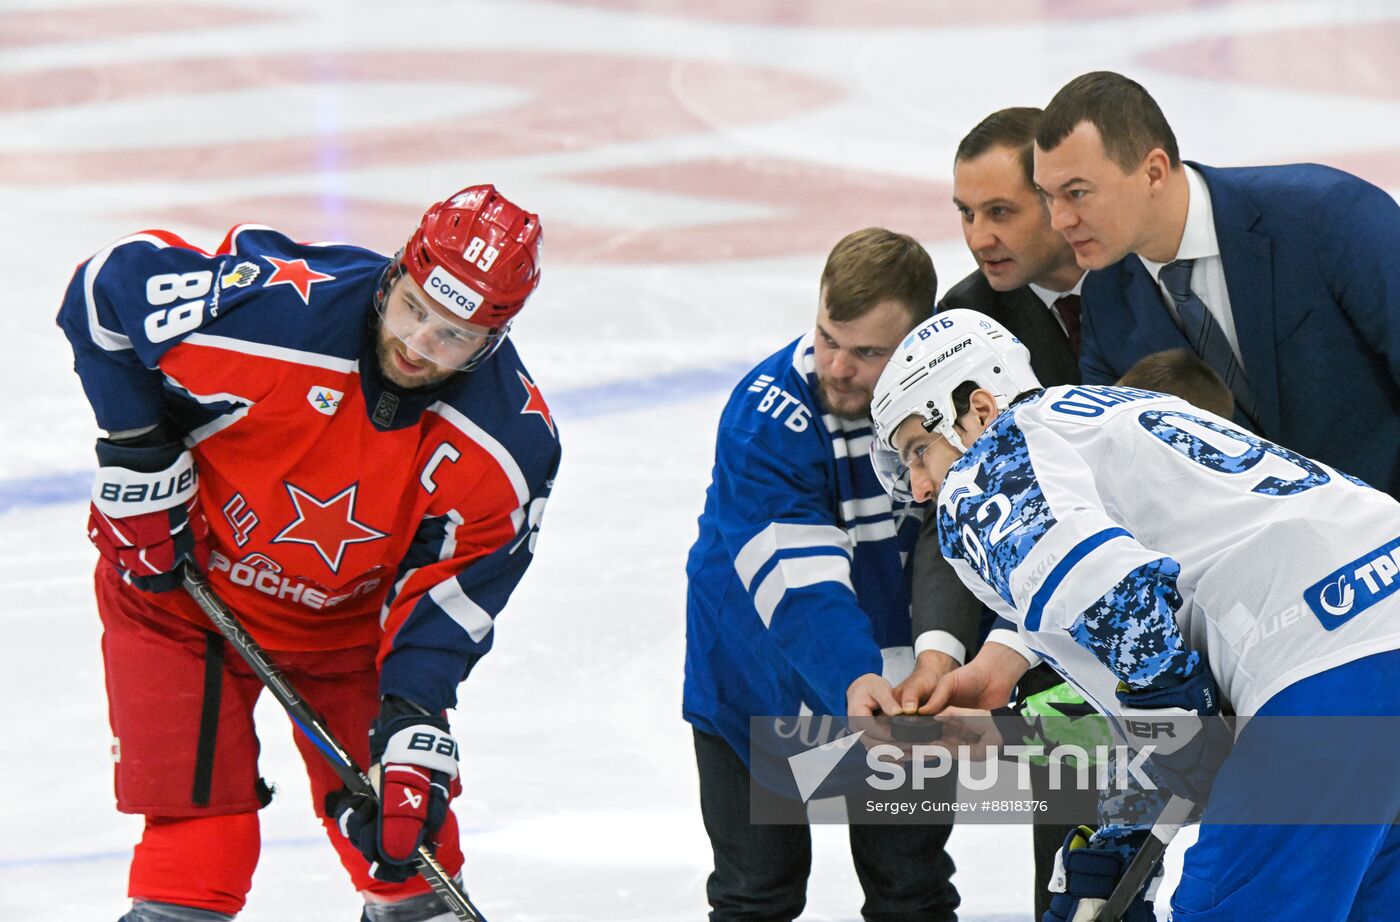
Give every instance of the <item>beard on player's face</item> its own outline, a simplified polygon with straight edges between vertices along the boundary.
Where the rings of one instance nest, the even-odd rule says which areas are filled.
[[[405,343],[386,328],[382,318],[376,317],[374,332],[376,339],[376,352],[380,372],[388,380],[400,388],[411,389],[429,387],[440,383],[456,373],[454,369],[443,368],[411,350]]]
[[[813,342],[813,359],[819,399],[827,413],[846,421],[868,421],[875,387],[894,349],[914,325],[913,312],[902,301],[891,297],[881,298],[858,315],[847,320],[836,320],[831,317],[826,302],[827,290],[822,288]]]
[[[836,382],[819,377],[819,398],[825,411],[838,418],[848,421],[860,421],[869,417],[871,404],[873,399],[873,392],[852,381]]]

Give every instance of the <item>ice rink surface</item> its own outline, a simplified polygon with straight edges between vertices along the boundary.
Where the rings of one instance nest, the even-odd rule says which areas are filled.
[[[268,223],[304,240],[348,240],[393,252],[427,204],[469,183],[488,181],[544,218],[544,283],[517,325],[516,341],[559,420],[566,454],[532,570],[498,623],[496,647],[463,687],[452,725],[462,745],[466,794],[458,801],[472,897],[492,920],[674,920],[702,918],[709,848],[699,817],[689,730],[679,717],[684,624],[684,560],[707,485],[717,413],[739,374],[811,324],[823,257],[844,232],[877,223],[915,235],[931,248],[944,290],[973,268],[948,197],[952,152],[961,135],[987,113],[1007,105],[1043,105],[1065,80],[1088,69],[1118,69],[1145,83],[1174,124],[1184,156],[1219,165],[1316,160],[1352,170],[1394,192],[1400,189],[1400,9],[1393,1],[1011,0],[995,3],[820,0],[584,0],[577,2],[235,2],[4,0],[0,12],[0,298],[7,361],[0,362],[0,610],[4,756],[0,766],[0,920],[114,920],[125,910],[125,866],[141,820],[115,813],[90,547],[83,535],[95,427],[52,316],[74,266],[119,235],[161,226],[211,249],[234,222]],[[315,822],[285,717],[266,695],[259,709],[264,772],[280,793],[262,816],[265,847],[244,920],[355,920],[359,904]],[[951,838],[967,921],[1029,919],[1030,830],[967,825]],[[843,827],[818,827],[806,920],[858,919],[860,899]],[[1167,888],[1180,863],[1181,842],[1171,853]]]

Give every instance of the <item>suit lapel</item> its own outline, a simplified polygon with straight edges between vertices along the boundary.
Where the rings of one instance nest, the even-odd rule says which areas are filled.
[[[1006,326],[1030,350],[1033,369],[1043,385],[1076,384],[1081,380],[1078,359],[1057,319],[1035,293],[1027,286],[1007,292],[998,292],[992,288],[980,271],[976,271],[953,287],[940,305],[939,310],[951,309],[950,299],[959,307],[975,309],[986,314]]]
[[[998,294],[1003,312],[1014,321],[1014,325],[1025,331],[1025,338],[1036,337],[1053,342],[1064,342],[1067,346],[1067,339],[1058,322],[1051,316],[1049,308],[1027,286]]]
[[[1061,325],[1041,299],[1028,286],[997,294],[1002,311],[1015,322],[1006,323],[1025,343],[1031,351],[1033,368],[1041,382],[1047,386],[1065,383],[1078,383],[1079,378],[1077,358]]]
[[[1138,345],[1131,351],[1139,358],[1165,349],[1192,348],[1190,343],[1168,311],[1158,284],[1135,254],[1130,254],[1125,259],[1125,267],[1130,275],[1127,297],[1133,316],[1132,335]]]
[[[1273,270],[1270,239],[1249,230],[1259,218],[1259,211],[1222,171],[1192,163],[1201,172],[1210,191],[1212,210],[1242,362],[1256,403],[1256,417],[1263,436],[1276,439],[1280,431],[1280,416],[1272,284]]]

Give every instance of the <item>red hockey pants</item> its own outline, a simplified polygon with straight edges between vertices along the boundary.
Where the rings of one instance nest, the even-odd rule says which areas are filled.
[[[96,574],[97,605],[104,625],[103,640],[118,810],[146,815],[145,832],[132,860],[129,891],[132,897],[236,914],[244,904],[260,848],[257,812],[271,797],[256,768],[259,746],[253,723],[253,708],[262,683],[217,633],[203,631],[160,607],[161,596],[142,593],[122,583],[113,568],[100,562]],[[374,646],[349,649],[268,654],[361,767],[368,762],[368,728],[379,708]],[[376,900],[398,900],[429,890],[421,876],[403,884],[389,884],[370,877],[367,862],[323,814],[324,797],[341,784],[322,754],[298,731],[294,738],[306,768],[316,811],[357,890]],[[463,862],[455,817],[450,810],[438,837],[437,856],[449,874],[457,875]]]

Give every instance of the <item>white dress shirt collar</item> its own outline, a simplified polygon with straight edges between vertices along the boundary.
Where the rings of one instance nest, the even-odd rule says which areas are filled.
[[[1183,259],[1204,259],[1221,255],[1215,229],[1209,189],[1200,173],[1191,166],[1183,164],[1188,186],[1188,207],[1183,235],[1177,252],[1172,261]],[[1167,263],[1155,262],[1139,254],[1140,259],[1154,280],[1160,281],[1160,271]]]
[[[1056,291],[1042,287],[1034,283],[1029,283],[1028,288],[1049,308],[1053,309],[1055,303],[1058,299],[1067,295],[1080,295],[1087,272],[1081,274],[1075,285],[1069,291]]]

